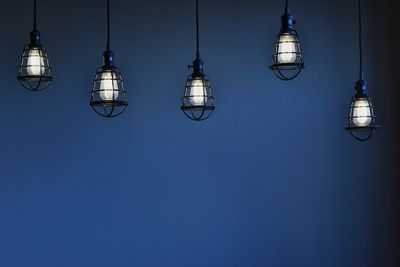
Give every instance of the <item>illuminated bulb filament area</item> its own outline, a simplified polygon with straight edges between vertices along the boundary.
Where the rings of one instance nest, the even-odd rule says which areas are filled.
[[[28,75],[37,76],[44,74],[45,70],[44,63],[44,59],[41,55],[38,49],[33,49],[29,51],[29,53],[27,63],[27,71]]]
[[[370,105],[368,100],[364,99],[359,99],[358,101],[357,99],[353,105],[352,116],[352,120],[353,124],[359,127],[364,127],[370,125],[372,121],[372,114]]]
[[[193,80],[190,86],[190,101],[192,105],[197,106],[201,106],[205,105],[206,96],[206,92],[205,85],[202,79],[197,79]]]
[[[297,53],[296,44],[296,39],[291,35],[285,34],[280,37],[278,47],[278,63],[294,63],[296,60],[297,56],[296,51]]]
[[[112,101],[118,99],[119,94],[118,87],[118,82],[117,82],[115,73],[108,72],[104,72],[101,79],[102,79],[100,83],[100,96],[102,100],[108,101]]]

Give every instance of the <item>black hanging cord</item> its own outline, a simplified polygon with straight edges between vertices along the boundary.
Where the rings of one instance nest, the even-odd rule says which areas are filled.
[[[288,14],[289,10],[288,4],[288,0],[286,0],[285,9],[285,14]]]
[[[38,1],[34,0],[34,7],[33,11],[34,19],[33,27],[36,32],[37,28],[37,18],[35,17],[37,17],[36,13],[37,15],[37,4],[36,2]]]
[[[111,1],[107,0],[107,51],[110,51],[110,45],[111,47],[110,42],[110,2]]]
[[[196,43],[197,48],[196,53],[196,58],[199,59],[200,59],[200,35],[199,18],[199,0],[196,0],[196,39],[197,45]]]
[[[362,15],[361,4],[361,0],[358,0],[359,19],[359,50],[360,68],[360,72],[359,76],[360,80],[363,80],[363,58],[362,41]]]

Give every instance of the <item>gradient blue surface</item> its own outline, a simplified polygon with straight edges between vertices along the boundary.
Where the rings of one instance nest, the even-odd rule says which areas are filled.
[[[193,1],[113,1],[112,43],[117,65],[123,72],[131,103],[125,114],[113,120],[102,119],[89,108],[89,95],[95,70],[101,63],[101,55],[105,48],[105,12],[103,1],[39,1],[39,26],[54,69],[55,81],[50,89],[40,94],[33,94],[21,88],[16,79],[19,58],[31,27],[31,1],[2,2],[0,13],[2,62],[0,66],[2,114],[0,120],[0,267],[123,267],[127,266],[200,267],[354,267],[399,267],[399,202],[398,131],[397,89],[395,85],[399,56],[389,51],[398,48],[395,41],[395,0],[384,4],[366,0],[366,75],[382,128],[369,143],[357,143],[344,130],[357,73],[356,1],[293,1],[292,9],[302,43],[307,69],[297,80],[287,83],[277,80],[267,68],[283,10],[283,1],[202,1],[202,51],[206,72],[213,83],[217,109],[208,121],[199,124],[188,120],[180,111],[180,100],[188,71],[186,67],[194,58]]]

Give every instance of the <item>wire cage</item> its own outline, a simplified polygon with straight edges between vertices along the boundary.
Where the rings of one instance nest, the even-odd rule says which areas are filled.
[[[43,91],[45,89],[49,86],[53,79],[51,72],[48,55],[46,49],[42,46],[37,46],[27,45],[24,49],[21,60],[21,63],[19,67],[19,74],[17,78],[24,87],[29,90],[35,92]]]
[[[305,67],[303,60],[303,54],[301,50],[300,42],[296,30],[284,31],[281,30],[277,37],[277,42],[276,40],[273,56],[272,55],[273,62],[270,68],[279,79],[287,81],[294,79],[298,76]]]
[[[182,98],[182,109],[186,116],[192,120],[197,121],[201,121],[205,120],[210,117],[215,109],[214,102],[214,98],[212,94],[212,88],[210,82],[208,78],[205,74],[193,74],[188,77],[187,82],[185,88],[184,95]]]
[[[359,96],[357,95],[352,98],[348,120],[348,127],[345,129],[355,138],[360,141],[367,141],[375,132],[379,127],[376,123],[376,117],[374,113],[374,108],[370,99],[367,95]]]
[[[94,79],[92,92],[90,104],[95,112],[104,117],[111,118],[118,116],[123,113],[128,105],[127,96],[127,92],[125,89],[123,80],[122,75],[119,69],[115,67],[105,68],[107,67],[102,67],[97,70],[96,75]]]

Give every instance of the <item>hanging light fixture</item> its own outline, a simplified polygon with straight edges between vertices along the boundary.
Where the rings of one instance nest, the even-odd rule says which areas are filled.
[[[95,75],[90,104],[96,113],[104,117],[111,118],[118,116],[123,113],[128,105],[127,97],[127,93],[124,87],[122,75],[119,69],[114,66],[114,54],[110,48],[110,1],[107,0],[107,42],[106,51],[103,53],[104,65],[98,69]]]
[[[188,67],[193,69],[193,73],[188,77],[185,88],[184,94],[182,98],[182,106],[181,108],[187,117],[195,121],[202,121],[210,117],[215,109],[214,102],[214,98],[212,94],[212,89],[208,77],[204,74],[203,69],[204,62],[200,59],[200,47],[199,24],[199,0],[196,0],[196,35],[197,47],[196,58],[193,62],[193,65],[189,65]]]
[[[303,55],[301,51],[300,42],[297,33],[293,28],[296,22],[293,18],[293,16],[289,14],[288,0],[286,0],[285,11],[284,15],[281,18],[282,22],[282,26],[280,31],[278,35],[273,56],[273,64],[269,67],[279,79],[286,81],[292,80],[298,76],[305,67],[303,60]]]
[[[34,18],[33,29],[30,34],[31,40],[30,44],[25,47],[22,56],[21,63],[19,67],[19,74],[17,78],[20,82],[22,86],[31,91],[36,92],[42,91],[48,87],[53,79],[51,73],[48,56],[46,50],[41,43],[41,35],[37,28],[36,11],[36,0],[34,0]]]
[[[367,93],[367,83],[364,79],[363,70],[363,64],[362,41],[362,27],[361,4],[361,0],[358,0],[359,22],[359,52],[360,68],[359,79],[356,84],[355,88],[356,90],[356,94],[353,98],[351,102],[350,110],[350,114],[348,120],[348,127],[345,129],[350,132],[353,137],[360,141],[366,141],[372,137],[372,136],[379,127],[376,123],[376,118],[374,114],[374,109],[371,101]]]

